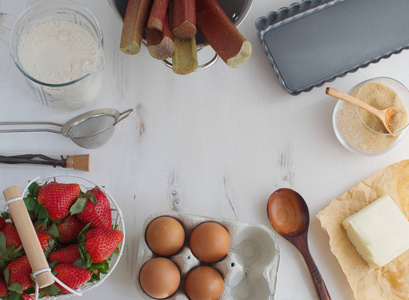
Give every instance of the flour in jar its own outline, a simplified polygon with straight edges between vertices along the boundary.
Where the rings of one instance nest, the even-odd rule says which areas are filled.
[[[21,63],[26,72],[32,77],[45,83],[56,84],[66,83],[79,78],[86,74],[94,65],[96,60],[98,49],[97,43],[90,33],[85,29],[75,23],[63,21],[56,21],[42,24],[29,33],[24,43],[21,55]]]

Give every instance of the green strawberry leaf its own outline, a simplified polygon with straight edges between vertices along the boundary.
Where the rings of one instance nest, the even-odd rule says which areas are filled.
[[[92,272],[90,281],[88,282],[92,282],[90,283],[97,281],[101,280],[100,279],[100,276],[98,272],[97,274]]]
[[[40,185],[39,187],[38,183],[34,182],[28,187],[28,190],[29,194],[33,196],[35,198],[37,198],[38,192],[39,188],[40,190]]]
[[[81,212],[85,209],[87,202],[87,198],[84,198],[80,196],[75,203],[71,206],[70,211],[71,215],[73,215]]]
[[[9,291],[13,291],[17,293],[21,294],[23,293],[23,289],[21,284],[19,283],[14,283],[10,285],[9,284],[8,289]]]
[[[87,195],[90,201],[96,204],[97,203],[98,203],[97,199],[95,195],[91,193],[87,193],[84,195]]]
[[[11,218],[11,216],[10,212],[3,212],[2,211],[1,216],[4,220],[7,220]]]
[[[104,261],[104,262],[97,264],[92,263],[90,267],[89,266],[89,270],[91,273],[91,277],[90,282],[99,281],[100,279],[100,274],[107,274],[109,270],[109,266],[110,268],[108,261]],[[98,272],[95,272],[96,271]]]
[[[54,239],[48,239],[49,246],[44,248],[46,249],[45,250],[44,254],[46,258],[48,258],[49,254],[53,251],[56,245],[56,243]]]
[[[8,262],[8,261],[2,258],[0,258],[0,269],[4,269],[6,266]]]
[[[85,248],[84,244],[79,244],[78,248],[81,258],[74,263],[76,266],[87,269],[92,265],[90,254],[88,254]]]
[[[46,232],[47,233],[51,235],[55,238],[59,237],[59,231],[56,223],[52,223],[49,228]]]
[[[88,223],[79,234],[77,239],[78,241],[78,248],[81,258],[74,263],[75,265],[79,267],[88,269],[91,265],[92,263],[91,259],[90,254],[88,254],[85,248],[85,244],[84,244],[86,239],[85,237],[85,233],[89,228],[91,224],[92,223]]]
[[[23,199],[25,204],[28,211],[35,211],[37,207],[38,203],[37,200],[32,197],[28,196]]]
[[[79,244],[81,244],[85,243],[85,233],[89,228],[91,224],[91,222],[87,224],[82,230],[79,234],[77,239]]]
[[[101,273],[106,274],[109,270],[109,263],[106,261],[103,262],[98,264],[92,264],[91,266],[92,270],[97,270]]]
[[[2,249],[6,249],[6,238],[3,232],[0,232],[0,251],[3,252],[5,251]]]
[[[25,299],[20,296],[22,295],[13,291],[9,291],[8,296],[9,298],[7,299],[14,300],[22,300],[20,299],[24,300]]]
[[[9,284],[9,270],[6,268],[3,273],[4,274],[4,278],[8,286]]]
[[[35,288],[33,287],[31,287],[25,290],[26,294],[30,295],[31,294],[35,294]]]
[[[80,268],[86,269],[87,267],[85,261],[85,259],[81,258],[77,260],[72,264]]]
[[[55,267],[56,267],[57,263],[56,261],[53,261],[49,263],[49,266],[52,271]]]
[[[39,295],[39,298],[41,298],[47,295],[52,296],[57,296],[59,294],[60,290],[60,288],[55,284],[51,284],[53,285],[48,286],[41,291]]]
[[[39,220],[42,220],[48,218],[48,213],[46,209],[43,205],[39,204],[37,207],[37,213],[36,213]],[[42,222],[43,224],[46,222]]]

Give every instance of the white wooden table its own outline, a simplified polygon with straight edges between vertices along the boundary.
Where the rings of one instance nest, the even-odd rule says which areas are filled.
[[[52,134],[5,134],[0,136],[0,153],[91,154],[91,171],[85,174],[79,171],[67,171],[88,178],[105,186],[117,200],[124,214],[127,233],[124,254],[116,270],[102,286],[85,294],[82,299],[140,299],[135,288],[137,250],[143,222],[152,213],[171,210],[214,217],[230,218],[267,225],[266,205],[269,195],[279,187],[290,187],[298,191],[307,201],[311,218],[309,237],[310,249],[333,299],[352,299],[353,295],[337,261],[330,251],[327,234],[323,232],[315,215],[356,183],[388,165],[408,157],[409,136],[391,151],[379,157],[364,157],[355,155],[345,150],[337,140],[332,129],[332,112],[336,101],[324,95],[325,86],[297,96],[289,96],[280,85],[256,36],[255,20],[269,12],[291,4],[291,0],[256,0],[240,30],[253,44],[253,54],[248,64],[239,69],[230,69],[221,60],[207,70],[182,77],[175,75],[160,62],[151,59],[145,47],[138,56],[126,56],[119,51],[121,24],[105,0],[85,0],[80,2],[91,10],[100,22],[104,33],[104,50],[106,61],[103,86],[98,101],[79,111],[66,114],[56,113],[36,103],[8,54],[7,48],[0,42],[0,117],[1,121],[24,120],[43,120],[64,122],[78,114],[93,109],[109,107],[121,110],[134,107],[135,113],[118,126],[113,137],[107,145],[95,150],[84,150],[65,137]],[[275,298],[280,300],[317,299],[311,279],[301,256],[293,246],[277,235],[281,251],[281,257]],[[329,85],[345,92],[360,81],[377,76],[390,76],[409,86],[409,50],[339,79]],[[36,177],[68,172],[63,169],[0,165],[0,190],[14,185],[24,188],[28,180]],[[17,15],[36,0],[0,0],[0,10]]]

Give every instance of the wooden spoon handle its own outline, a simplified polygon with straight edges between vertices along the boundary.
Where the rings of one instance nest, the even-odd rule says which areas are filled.
[[[308,267],[311,276],[315,285],[316,290],[318,294],[320,300],[331,300],[331,298],[328,291],[324,281],[309,251],[307,242],[306,238],[302,239],[299,239],[293,243],[302,255]]]
[[[23,200],[22,201],[20,190],[16,185],[3,191],[4,196],[7,202],[14,223],[31,266],[33,273],[42,270],[48,270],[41,273],[36,276],[36,280],[40,288],[48,286],[54,283],[54,279],[50,270],[46,269],[50,268],[46,259],[34,228]]]
[[[381,111],[375,108],[363,101],[346,93],[340,91],[329,87],[327,88],[326,89],[326,94],[333,97],[344,101],[359,107],[375,115],[379,118],[380,112]]]

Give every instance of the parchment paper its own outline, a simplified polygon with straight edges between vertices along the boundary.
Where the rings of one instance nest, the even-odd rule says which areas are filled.
[[[330,246],[331,250],[338,260],[345,275],[357,300],[382,299],[388,300],[401,299],[409,299],[409,251],[404,252],[403,254],[381,268],[370,268],[357,252],[349,240],[345,231],[341,224],[344,219],[356,212],[383,195],[389,194],[396,204],[403,212],[407,219],[409,219],[409,160],[406,160],[390,165],[367,179],[360,182],[340,197],[333,200],[328,207],[316,214],[321,223],[322,228],[328,233]]]

